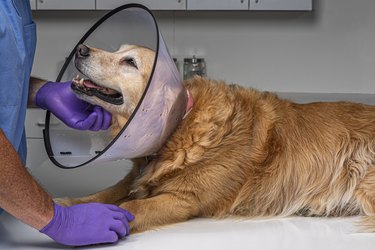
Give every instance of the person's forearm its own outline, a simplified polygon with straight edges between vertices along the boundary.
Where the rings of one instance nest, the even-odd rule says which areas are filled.
[[[33,77],[31,77],[29,83],[29,88],[28,103],[28,107],[37,107],[35,103],[35,97],[38,91],[46,82],[46,80],[41,79]]]
[[[45,192],[37,182],[33,178],[23,165],[15,150],[6,137],[2,130],[0,128],[0,168],[1,172],[0,177],[0,207],[25,223],[39,230],[49,223],[53,216],[53,203],[49,194]]]

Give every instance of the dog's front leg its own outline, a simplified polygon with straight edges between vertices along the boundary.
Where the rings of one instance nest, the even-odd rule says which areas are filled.
[[[135,220],[130,223],[132,233],[135,233],[144,231],[165,225],[185,221],[199,214],[199,210],[196,199],[192,195],[165,193],[146,199],[132,200],[121,204],[120,207],[121,207],[129,211],[135,216]]]

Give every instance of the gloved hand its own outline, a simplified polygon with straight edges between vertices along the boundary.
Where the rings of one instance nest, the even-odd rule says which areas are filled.
[[[111,114],[99,106],[92,105],[78,98],[71,89],[71,82],[46,82],[38,91],[35,98],[35,102],[38,107],[49,110],[58,118],[68,126],[75,129],[97,131],[101,129],[105,130],[108,129],[111,123]]]
[[[134,216],[129,212],[121,208],[114,205],[95,203],[80,204],[68,207],[63,207],[54,203],[54,216],[50,223],[43,228],[40,232],[45,234],[57,242],[65,245],[74,246],[79,246],[103,243],[114,243],[120,238],[124,237],[129,234],[130,228],[127,222],[134,220]]]

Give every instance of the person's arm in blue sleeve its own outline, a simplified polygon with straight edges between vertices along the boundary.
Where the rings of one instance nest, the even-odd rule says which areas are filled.
[[[74,246],[78,246],[102,243],[112,243],[129,234],[130,229],[128,222],[135,218],[129,212],[114,205],[95,203],[82,204],[69,207],[63,207],[58,205],[53,202],[49,194],[35,181],[31,175],[23,165],[15,150],[0,128],[0,157],[1,161],[0,166],[2,172],[0,176],[0,207],[25,223],[39,230],[61,244]]]
[[[84,130],[90,130],[95,131],[108,129],[111,124],[112,115],[111,114],[99,106],[92,105],[78,98],[71,89],[71,82],[47,82],[47,81],[31,77],[30,82],[28,104],[29,107],[37,106],[37,107],[51,111],[54,115],[62,121],[68,126],[75,129]]]

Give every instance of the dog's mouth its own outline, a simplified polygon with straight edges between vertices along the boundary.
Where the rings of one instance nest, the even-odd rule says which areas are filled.
[[[89,79],[84,79],[77,75],[73,80],[71,86],[72,90],[79,94],[83,94],[89,96],[95,96],[100,99],[111,104],[118,105],[122,105],[124,102],[122,94],[115,90],[110,88],[104,87],[96,83]]]

